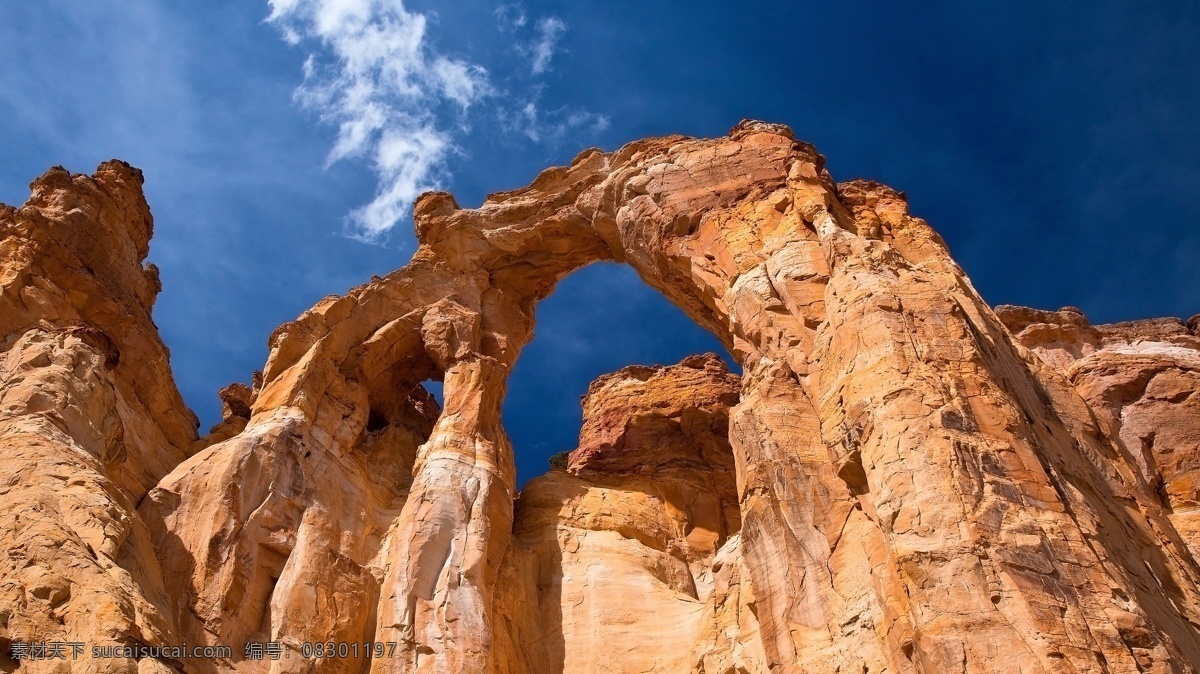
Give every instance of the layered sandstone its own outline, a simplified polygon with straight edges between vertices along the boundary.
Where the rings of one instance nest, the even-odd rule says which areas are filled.
[[[90,178],[54,168],[31,184],[32,196],[20,209],[0,205],[0,336],[0,507],[4,520],[0,550],[0,643],[7,659],[11,642],[77,642],[90,644],[165,645],[181,641],[172,619],[173,597],[165,591],[159,559],[135,505],[160,478],[186,458],[196,437],[196,421],[176,390],[168,364],[168,354],[150,317],[159,286],[157,268],[144,264],[154,223],[141,190],[142,173],[121,162],[107,162]],[[163,662],[87,661],[85,671],[151,671],[167,667]],[[59,663],[43,661],[24,665],[32,671],[55,671]]]
[[[1079,310],[1070,307],[1054,312],[1004,306],[996,310],[1021,343],[1065,375],[1092,408],[1106,434],[1120,447],[1126,461],[1137,468],[1141,478],[1165,506],[1174,525],[1189,546],[1195,559],[1200,560],[1200,315],[1186,322],[1171,318],[1093,326]]]
[[[553,471],[527,484],[516,506],[513,540],[498,583],[503,651],[517,658],[502,665],[505,671],[654,672],[690,672],[702,642],[712,638],[711,607],[726,600],[727,588],[716,588],[714,556],[740,529],[732,450],[728,440],[728,412],[738,399],[739,382],[716,355],[708,353],[667,368],[632,366],[593,382],[584,400],[584,418],[579,447],[571,453],[567,469]]]
[[[1080,316],[988,308],[932,228],[910,213],[903,194],[867,181],[834,182],[816,151],[779,126],[746,121],[722,139],[643,139],[610,153],[590,149],[519,190],[491,195],[480,208],[463,209],[446,193],[423,194],[413,209],[419,249],[405,268],[321,303],[271,335],[269,359],[255,385],[222,391],[227,417],[202,440],[175,390],[149,314],[157,277],[142,264],[151,225],[135,170],[107,163],[92,178],[53,171],[37,183],[28,205],[3,211],[4,406],[0,410],[4,506],[19,519],[5,530],[0,622],[6,639],[229,645],[230,658],[75,663],[74,668],[104,670],[415,672],[1194,672],[1200,659],[1200,571],[1195,558],[1195,330],[1174,322],[1093,328]],[[598,260],[622,261],[726,345],[743,370],[737,383],[710,358],[661,369],[630,368],[597,382],[585,401],[586,425],[569,463],[516,494],[514,452],[499,417],[509,372],[532,333],[537,304],[568,273]],[[303,658],[304,642],[395,642],[385,657]],[[252,641],[279,641],[290,658],[247,660],[241,647]],[[421,387],[430,379],[444,382],[444,410]],[[49,672],[58,664],[32,661],[21,668]]]

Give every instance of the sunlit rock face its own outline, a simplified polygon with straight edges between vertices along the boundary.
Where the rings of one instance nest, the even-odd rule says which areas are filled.
[[[11,642],[141,643],[160,644],[181,642],[174,620],[174,597],[164,590],[164,575],[148,529],[135,507],[148,491],[196,448],[196,419],[184,404],[171,378],[167,352],[150,317],[159,286],[157,269],[144,263],[153,226],[139,171],[117,161],[102,164],[91,178],[53,168],[32,183],[30,200],[18,210],[0,204],[0,452],[0,640],[4,668],[12,668]],[[87,671],[131,672],[140,670],[137,661],[87,661]],[[64,671],[61,661],[25,661],[21,670]],[[148,658],[140,667],[149,672],[169,665]]]
[[[670,367],[631,366],[593,382],[584,400],[584,421],[579,445],[564,466],[532,481],[520,494],[515,514],[514,537],[498,583],[501,650],[514,656],[508,671],[690,672],[698,648],[709,649],[715,623],[711,608],[728,600],[726,587],[717,588],[714,557],[741,529],[732,452],[728,438],[728,410],[738,402],[739,381],[715,354],[707,354]]]
[[[269,359],[250,385],[223,389],[225,419],[202,438],[176,390],[150,312],[158,284],[155,269],[143,266],[152,224],[136,169],[111,161],[90,178],[55,169],[36,181],[26,206],[1,209],[0,501],[9,517],[0,547],[0,640],[230,647],[219,657],[2,662],[23,671],[358,672],[1193,672],[1200,659],[1200,569],[1197,565],[1197,320],[1092,327],[1080,313],[988,307],[928,224],[909,213],[904,195],[872,182],[835,183],[815,150],[778,125],[744,121],[723,139],[671,137],[637,141],[611,153],[590,149],[519,190],[491,195],[479,209],[461,209],[448,193],[424,194],[413,209],[419,248],[408,266],[315,306],[271,335]],[[742,368],[736,377],[711,355],[667,367],[632,367],[599,379],[587,393],[579,449],[517,494],[514,450],[499,419],[508,373],[533,332],[537,304],[570,272],[600,259],[623,262],[725,344]],[[395,644],[312,658],[315,642]],[[279,660],[247,658],[245,644],[279,643]],[[445,383],[441,408],[421,385],[431,379]]]

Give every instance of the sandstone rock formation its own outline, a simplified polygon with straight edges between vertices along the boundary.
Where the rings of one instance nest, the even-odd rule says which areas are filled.
[[[1180,321],[1092,327],[1078,313],[988,308],[930,226],[910,213],[903,195],[871,181],[834,182],[816,151],[781,126],[747,121],[720,139],[661,138],[634,142],[610,154],[591,149],[520,190],[491,195],[479,209],[463,209],[446,193],[423,194],[413,209],[419,249],[405,268],[323,302],[271,335],[269,359],[254,386],[224,389],[225,419],[202,439],[176,391],[149,314],[157,283],[153,268],[142,269],[151,222],[133,168],[109,162],[90,178],[53,170],[37,182],[29,204],[0,212],[4,343],[0,497],[16,520],[1,532],[0,638],[231,646],[229,657],[6,662],[23,670],[246,672],[1195,672],[1200,659],[1200,570],[1196,556],[1196,335]],[[585,428],[567,464],[516,493],[514,451],[499,419],[507,375],[533,332],[536,305],[568,273],[598,260],[622,261],[726,345],[743,369],[738,382],[710,357],[666,368],[628,368],[594,383],[585,401]],[[393,652],[305,658],[306,642],[395,643]],[[242,645],[258,640],[283,644],[281,659],[249,660]],[[443,410],[421,386],[430,379],[444,381]]]
[[[196,436],[196,419],[185,406],[171,378],[167,352],[150,317],[159,286],[157,268],[143,265],[152,231],[152,218],[141,191],[142,173],[121,162],[107,162],[90,178],[55,168],[33,182],[30,200],[18,210],[0,204],[0,332],[4,350],[0,360],[0,512],[4,513],[0,554],[0,644],[7,659],[11,641],[77,642],[91,644],[169,644],[181,641],[172,621],[173,598],[165,591],[159,561],[136,505],[159,479],[187,457]],[[88,671],[138,671],[138,662],[94,661]],[[59,662],[29,662],[31,671],[54,671]],[[148,659],[140,668],[145,672],[165,667]]]
[[[1155,319],[1108,325],[1092,326],[1078,309],[1067,307],[1055,313],[1001,305],[996,312],[1017,337],[1018,341],[1065,375],[1095,413],[1105,433],[1123,450],[1126,462],[1134,467],[1166,508],[1175,527],[1189,545],[1194,558],[1200,561],[1200,315],[1186,323],[1177,319]]]
[[[733,455],[728,439],[728,411],[738,401],[739,381],[715,354],[707,354],[668,368],[629,367],[593,382],[584,400],[584,421],[579,447],[571,454],[567,470],[556,470],[527,484],[517,502],[513,541],[498,581],[502,652],[516,658],[501,668],[510,671],[688,672],[697,658],[706,654],[715,635],[712,607],[727,600],[728,588],[716,588],[714,557],[740,528]]]

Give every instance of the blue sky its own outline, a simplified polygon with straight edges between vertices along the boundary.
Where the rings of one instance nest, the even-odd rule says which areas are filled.
[[[268,333],[317,301],[405,264],[415,246],[404,211],[414,191],[433,185],[452,190],[463,205],[478,205],[486,193],[526,185],[544,166],[565,162],[586,146],[614,149],[627,140],[658,134],[721,135],[743,117],[784,122],[826,154],[836,179],[876,178],[908,193],[913,210],[938,228],[987,301],[1050,308],[1078,305],[1096,322],[1200,313],[1200,2],[906,3],[543,2],[326,0],[70,2],[0,3],[0,202],[21,204],[31,180],[53,164],[88,173],[102,160],[118,156],[142,168],[157,227],[150,258],[160,266],[165,287],[155,311],[181,390],[207,427],[220,415],[216,389],[263,366]],[[539,310],[538,331],[513,374],[504,416],[524,480],[543,471],[547,455],[573,447],[579,424],[578,398],[591,378],[629,363],[669,362],[719,345],[622,267],[600,265],[571,276]]]

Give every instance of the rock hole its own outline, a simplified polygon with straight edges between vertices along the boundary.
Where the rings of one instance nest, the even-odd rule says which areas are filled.
[[[444,408],[444,386],[442,381],[432,379],[428,379],[421,384],[434,398],[440,408]]]
[[[718,339],[700,326],[653,288],[645,284],[631,267],[614,263],[597,263],[575,272],[559,282],[553,294],[537,305],[537,335],[522,351],[510,377],[502,410],[503,424],[516,453],[519,488],[534,477],[545,473],[551,456],[576,448],[582,423],[581,397],[594,379],[632,364],[673,364],[690,355],[711,352],[720,353],[734,374],[741,370]]]
[[[376,433],[383,430],[389,425],[389,421],[383,413],[375,409],[370,409],[366,429],[370,433]]]

